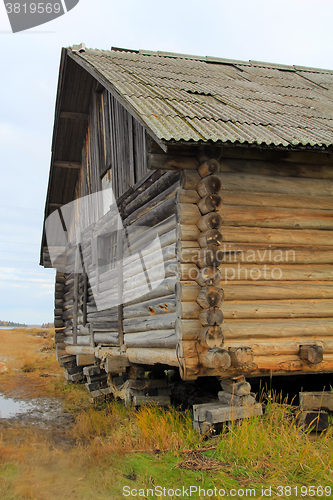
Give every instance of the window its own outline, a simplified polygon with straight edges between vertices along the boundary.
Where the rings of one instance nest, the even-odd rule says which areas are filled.
[[[98,274],[100,275],[117,267],[117,231],[98,237],[98,262],[97,260],[98,268]]]

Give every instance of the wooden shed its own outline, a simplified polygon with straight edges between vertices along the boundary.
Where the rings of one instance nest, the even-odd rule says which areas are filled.
[[[66,367],[67,378],[74,381],[87,377],[89,391],[116,392],[115,377],[157,369],[178,368],[183,381],[212,375],[224,379],[247,376],[333,372],[333,71],[329,70],[159,52],[113,48],[109,51],[86,49],[83,44],[62,50],[45,221],[57,219],[67,239],[51,238],[44,229],[40,264],[57,268],[55,290],[55,323],[58,360]],[[114,199],[102,196],[112,188]]]

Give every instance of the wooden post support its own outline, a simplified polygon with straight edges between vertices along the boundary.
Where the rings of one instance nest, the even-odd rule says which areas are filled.
[[[86,270],[84,268],[84,280],[83,299],[83,325],[86,325],[87,321],[87,310],[88,292],[88,278]]]
[[[83,366],[94,365],[95,361],[95,356],[90,354],[77,354],[76,357],[76,365],[79,366]]]
[[[262,408],[261,404],[257,403],[249,406],[231,407],[212,408],[207,411],[206,416],[206,421],[211,424],[224,422],[226,421],[230,421],[262,415]]]
[[[168,396],[163,395],[155,396],[140,396],[138,395],[133,397],[133,406],[137,407],[138,406],[152,406],[150,405],[166,406],[166,407],[170,406],[170,397]]]
[[[91,323],[87,326],[89,327],[90,337],[90,343],[91,347],[95,348],[95,343],[94,334],[93,325]]]
[[[127,367],[131,365],[130,364],[127,358],[124,354],[123,356],[119,355],[118,357],[114,356],[108,356],[106,357],[105,366],[105,370],[107,373],[116,374],[122,373],[126,372]]]
[[[328,420],[328,415],[326,412],[318,411],[317,412],[311,411],[302,411],[298,417],[298,421],[306,430],[310,430],[312,432],[320,433],[326,431],[329,425]]]
[[[255,404],[255,394],[253,393],[247,395],[241,396],[237,396],[233,394],[231,394],[223,390],[218,392],[218,397],[220,402],[225,405],[228,406],[248,406],[254,404]]]
[[[311,364],[318,364],[322,362],[323,360],[323,347],[319,345],[302,345],[304,346],[300,346],[299,353],[299,355],[300,359],[308,361]]]
[[[78,310],[79,288],[79,268],[81,264],[80,243],[81,242],[77,241],[77,246],[75,252],[74,276],[74,292],[73,315],[73,344],[75,345],[77,344],[77,340]]]
[[[242,376],[235,379],[231,379],[221,380],[221,386],[225,391],[235,395],[238,396],[242,396],[250,394],[251,390],[250,384],[245,380],[246,379]]]
[[[118,277],[118,322],[119,344],[122,345],[124,344],[123,316],[123,234],[122,225],[118,218],[117,237],[117,245],[116,252]]]
[[[306,411],[324,410],[333,411],[333,392],[325,391],[327,392],[321,391],[323,392],[299,392],[299,405],[301,410]]]
[[[193,405],[193,417],[194,419],[193,424],[195,429],[205,432],[209,426],[220,423],[234,420],[262,415],[262,404],[257,403],[247,406],[227,406],[220,401],[212,401],[214,402]]]

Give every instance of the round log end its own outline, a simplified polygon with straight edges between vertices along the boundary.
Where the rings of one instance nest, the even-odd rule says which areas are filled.
[[[222,348],[224,344],[224,337],[222,333],[222,330],[220,326],[211,326],[201,331],[200,336],[201,342],[209,348]]]
[[[217,267],[213,266],[209,267],[207,267],[200,269],[200,270],[197,274],[195,280],[200,286],[218,286],[222,279],[222,276],[220,271]]]
[[[179,369],[180,377],[184,380],[196,380],[198,377],[198,368],[194,369],[191,369],[191,368],[187,366],[185,358],[180,358],[179,361]]]
[[[200,268],[210,267],[219,265],[223,262],[224,258],[224,253],[218,245],[208,245],[207,247],[203,248],[198,252],[198,256],[197,263]]]
[[[205,287],[200,290],[197,299],[197,301],[201,307],[206,308],[210,308],[219,307],[222,302],[224,298],[224,290],[213,286],[209,287]]]
[[[222,370],[223,371],[227,370],[231,365],[231,361],[229,353],[226,350],[218,348],[212,348],[201,354],[200,359],[201,364],[206,368]]]
[[[207,214],[208,212],[217,211],[221,209],[222,205],[223,204],[222,199],[219,195],[215,194],[210,194],[201,199],[198,203],[198,205],[199,209],[202,214]]]
[[[222,235],[218,229],[211,229],[207,231],[206,236],[207,243],[208,245],[212,244],[214,245],[218,245],[218,246],[222,244],[223,239]]]
[[[198,171],[201,177],[203,178],[209,175],[214,174],[219,172],[220,168],[219,161],[213,158],[212,158],[207,160],[199,166]]]
[[[218,177],[214,175],[209,175],[211,176],[208,176],[203,179],[198,183],[197,190],[200,196],[203,197],[210,194],[218,194],[220,191],[222,187],[222,183],[219,177]]]
[[[216,212],[212,212],[205,215],[198,221],[198,226],[201,231],[205,231],[208,229],[218,229],[221,227],[222,223],[222,219],[221,215]]]
[[[199,320],[203,325],[204,326],[217,326],[222,324],[224,319],[223,313],[222,313],[221,309],[215,307],[208,309],[204,309],[200,312],[199,316]]]
[[[239,348],[229,348],[229,352],[231,359],[232,365],[235,366],[239,367],[247,365],[252,363],[253,361],[253,352],[251,348],[247,347],[241,347]]]

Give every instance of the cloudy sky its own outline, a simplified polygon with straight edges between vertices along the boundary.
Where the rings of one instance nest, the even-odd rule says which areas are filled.
[[[42,26],[16,34],[12,33],[3,2],[0,1],[0,188],[0,319],[36,324],[53,320],[53,294],[54,271],[39,267],[39,251],[50,158],[54,107],[61,47],[83,42],[90,48],[108,49],[112,46],[140,49],[159,50],[246,60],[256,60],[333,69],[333,2],[329,0],[223,0],[190,1],[126,0],[119,2],[111,0],[80,0],[78,5],[65,15]]]

